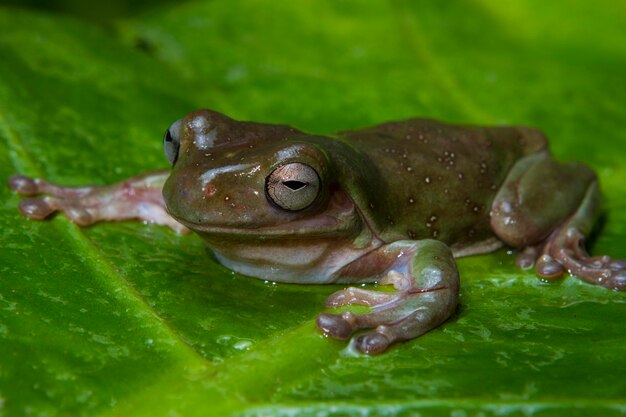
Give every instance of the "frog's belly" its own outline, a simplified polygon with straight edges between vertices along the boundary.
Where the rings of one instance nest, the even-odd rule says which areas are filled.
[[[379,246],[373,242],[365,247],[359,248],[355,247],[352,241],[341,239],[313,239],[307,242],[291,241],[275,241],[240,243],[231,246],[211,247],[218,261],[225,266],[241,274],[271,281],[294,283],[301,283],[318,284],[331,283],[335,281],[335,272]]]

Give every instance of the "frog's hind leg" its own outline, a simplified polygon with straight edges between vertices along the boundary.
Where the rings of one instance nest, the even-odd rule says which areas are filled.
[[[538,153],[522,159],[513,169],[493,202],[491,224],[497,236],[509,245],[523,249],[517,260],[518,267],[529,268],[534,264],[538,275],[546,279],[552,279],[560,276],[566,271],[591,283],[618,290],[626,290],[626,262],[605,257],[590,257],[585,248],[585,238],[590,235],[600,215],[600,195],[595,174],[585,166],[573,163],[557,163],[546,153]]]
[[[597,182],[593,182],[588,189],[583,201],[574,214],[569,217],[566,221],[549,236],[543,244],[541,255],[537,260],[536,269],[538,274],[549,279],[559,264],[571,274],[579,277],[588,282],[615,290],[626,290],[626,261],[611,258],[607,256],[600,256],[590,257],[585,247],[585,238],[591,234],[594,226],[595,220],[600,212],[600,194],[598,189]]]
[[[112,221],[134,219],[167,226],[179,232],[187,232],[186,228],[177,222],[167,213],[162,195],[162,187],[170,172],[165,171],[155,171],[133,177],[119,183],[107,186],[66,187],[56,185],[42,179],[23,176],[14,176],[10,178],[8,184],[11,189],[22,195],[29,196],[21,201],[19,208],[23,215],[30,219],[41,220],[46,218],[55,212],[63,212],[73,222],[82,226],[88,225],[101,221]]]
[[[398,341],[415,338],[438,326],[451,316],[457,304],[459,285],[458,273],[450,249],[442,242],[431,240],[421,241],[398,241],[384,246],[358,260],[339,271],[337,278],[343,281],[359,279],[351,276],[353,271],[362,270],[365,265],[374,278],[380,276],[380,284],[392,284],[396,291],[392,292],[371,291],[353,287],[335,293],[327,300],[327,306],[335,307],[352,304],[366,305],[372,307],[372,312],[361,314],[349,312],[338,314],[321,314],[317,320],[317,324],[324,334],[342,340],[349,338],[356,330],[367,328],[374,329],[356,336],[353,341],[355,349],[363,353],[374,354],[382,352],[391,344]]]

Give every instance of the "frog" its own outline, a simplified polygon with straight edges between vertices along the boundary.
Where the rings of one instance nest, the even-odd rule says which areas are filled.
[[[172,123],[163,137],[164,152],[172,168],[141,174],[112,185],[65,187],[41,179],[18,175],[9,178],[9,188],[25,196],[18,208],[28,219],[45,219],[55,212],[63,212],[73,222],[84,227],[97,222],[135,219],[167,226],[180,233],[194,232],[202,238],[220,263],[240,274],[275,282],[310,284],[343,284],[348,286],[331,294],[315,323],[323,336],[349,342],[357,352],[372,355],[386,351],[391,344],[416,338],[443,324],[457,311],[460,283],[456,259],[509,247],[517,250],[516,266],[525,269],[533,268],[540,278],[552,281],[568,273],[592,284],[619,291],[626,289],[626,261],[605,256],[590,256],[585,244],[603,212],[597,175],[582,163],[558,161],[552,156],[545,135],[538,129],[522,126],[485,126],[452,124],[421,118],[396,121],[324,135],[308,133],[287,125],[239,121],[212,110],[198,110]],[[356,312],[348,306],[366,306],[365,312]]]

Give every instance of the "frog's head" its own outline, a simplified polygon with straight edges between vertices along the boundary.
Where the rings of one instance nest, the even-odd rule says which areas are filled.
[[[195,231],[206,236],[215,235],[222,237],[279,237],[344,235],[355,231],[359,223],[354,204],[337,185],[332,162],[319,145],[324,138],[307,135],[287,126],[235,121],[216,112],[201,109],[172,124],[164,136],[165,153],[174,169],[162,190],[169,213],[180,222]]]

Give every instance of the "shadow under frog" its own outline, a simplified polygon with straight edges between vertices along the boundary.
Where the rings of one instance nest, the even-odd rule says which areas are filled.
[[[214,111],[198,110],[173,123],[164,136],[164,149],[173,170],[150,172],[106,187],[61,187],[40,179],[17,176],[10,178],[9,187],[23,195],[45,194],[21,200],[20,209],[27,218],[42,219],[59,210],[76,223],[85,225],[104,220],[138,219],[168,226],[179,232],[194,231],[206,241],[220,262],[239,273],[272,281],[296,283],[376,283],[393,285],[395,292],[381,292],[353,286],[332,294],[325,304],[329,307],[357,304],[372,307],[368,313],[319,314],[316,324],[325,335],[348,340],[357,329],[372,329],[355,337],[354,348],[369,355],[382,352],[393,342],[416,338],[450,318],[458,302],[459,278],[454,258],[489,252],[507,245],[521,250],[516,263],[524,269],[534,266],[538,275],[549,280],[568,272],[590,283],[616,290],[626,290],[626,261],[589,256],[583,244],[600,216],[600,195],[595,174],[582,164],[555,162],[549,154],[545,137],[537,130],[524,127],[486,127],[451,125],[425,119],[412,119],[324,136],[306,134],[289,126],[236,121]]]

